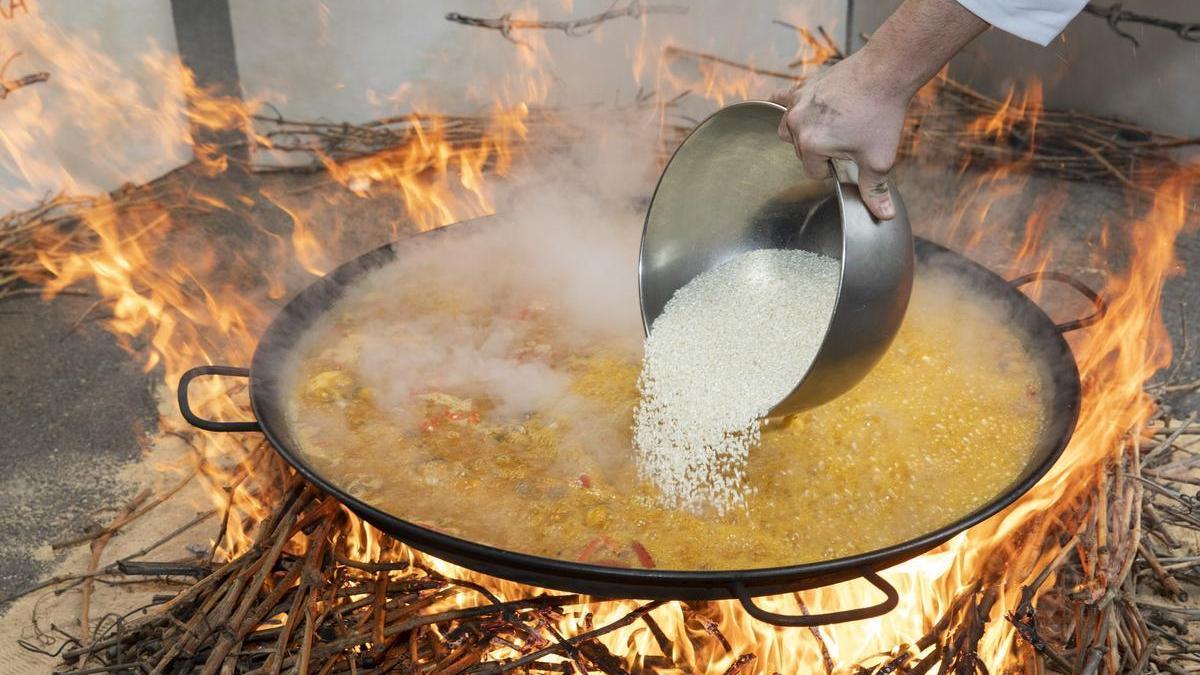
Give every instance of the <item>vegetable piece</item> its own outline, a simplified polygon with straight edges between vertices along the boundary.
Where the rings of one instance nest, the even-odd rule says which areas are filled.
[[[581,562],[594,562],[600,565],[600,560],[606,560],[612,557],[619,556],[623,548],[619,542],[606,535],[601,535],[592,539],[585,547],[578,559]]]
[[[652,569],[656,567],[654,560],[646,548],[637,540],[633,540],[631,544],[631,548],[637,557],[640,564],[645,568]]]

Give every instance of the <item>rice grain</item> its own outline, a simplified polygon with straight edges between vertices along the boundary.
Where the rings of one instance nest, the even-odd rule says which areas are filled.
[[[817,354],[832,314],[838,288],[840,267],[838,260],[802,250],[762,249],[741,254],[694,278],[672,296],[647,337],[639,385],[641,400],[634,415],[634,438],[641,476],[657,486],[666,505],[695,512],[714,510],[719,516],[745,503],[745,466],[749,450],[760,442],[760,420],[797,384]]]

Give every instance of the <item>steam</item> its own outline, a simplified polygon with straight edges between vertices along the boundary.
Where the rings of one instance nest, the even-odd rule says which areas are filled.
[[[392,319],[368,322],[358,338],[360,379],[375,391],[379,405],[403,415],[416,391],[470,392],[488,398],[496,407],[492,414],[510,420],[540,409],[611,414],[585,410],[589,404],[569,391],[569,377],[539,360],[515,361],[511,355],[525,347],[521,313],[552,310],[555,318],[555,343],[569,349],[601,344],[635,361],[640,355],[642,336],[637,285],[638,253],[644,210],[657,173],[653,119],[631,118],[626,111],[617,119],[576,121],[587,130],[583,139],[524,163],[524,168],[499,187],[497,215],[476,226],[468,224],[406,242],[401,261],[375,272],[345,298],[352,306],[358,297],[386,307],[387,290],[416,280],[452,300],[460,313],[422,311],[421,307],[394,306]],[[496,316],[486,331],[474,323],[473,313]]]

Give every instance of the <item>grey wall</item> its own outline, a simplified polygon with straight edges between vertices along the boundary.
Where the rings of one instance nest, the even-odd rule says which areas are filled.
[[[269,101],[294,117],[360,121],[405,111],[422,104],[448,111],[472,111],[489,104],[498,92],[519,87],[522,73],[530,73],[529,55],[541,53],[507,43],[497,32],[453,24],[443,18],[448,11],[493,18],[509,11],[532,7],[543,20],[586,16],[612,7],[613,0],[446,0],[435,2],[380,0],[230,0],[241,80],[246,96]],[[648,4],[688,6],[687,15],[651,15],[640,21],[623,18],[606,23],[588,37],[568,37],[558,32],[535,31],[518,37],[545,41],[550,58],[543,60],[550,103],[629,102],[640,89],[669,89],[682,85],[657,78],[661,46],[672,43],[774,68],[786,65],[797,53],[798,40],[795,32],[771,24],[775,18],[828,27],[840,40],[845,34],[846,0],[654,0]],[[760,95],[779,85],[761,78],[750,86]],[[675,70],[684,78],[696,75],[682,67]]]
[[[1200,135],[1200,43],[1181,41],[1168,31],[1126,23],[1126,30],[1139,39],[1140,49],[1113,33],[1102,18],[1083,15],[1076,18],[1059,38],[1044,48],[992,29],[965,49],[952,63],[951,74],[994,96],[1005,92],[1009,84],[1036,75],[1044,81],[1047,107],[1070,109],[1113,115],[1159,130],[1190,136]],[[1200,22],[1200,4],[1192,0],[1128,0],[1121,4],[1129,10],[1185,22]],[[854,2],[852,23],[855,34],[873,32],[901,0]]]

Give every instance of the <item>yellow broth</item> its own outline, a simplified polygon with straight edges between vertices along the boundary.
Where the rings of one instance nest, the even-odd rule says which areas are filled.
[[[1026,468],[1046,420],[1045,379],[999,305],[959,286],[962,280],[949,273],[920,269],[907,317],[891,349],[862,383],[835,402],[767,427],[749,459],[747,507],[723,517],[663,509],[652,486],[639,480],[629,439],[641,354],[623,341],[563,329],[563,311],[554,298],[496,278],[430,286],[418,269],[407,274],[384,268],[361,282],[303,337],[293,356],[289,418],[305,458],[321,475],[373,506],[407,520],[471,540],[514,551],[608,565],[697,570],[760,568],[821,561],[893,545],[942,527],[972,512],[1012,485]],[[470,363],[488,373],[473,382]],[[538,381],[522,390],[522,376]]]

